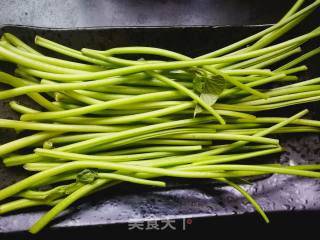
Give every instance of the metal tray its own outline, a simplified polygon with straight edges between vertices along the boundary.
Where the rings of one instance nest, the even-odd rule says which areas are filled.
[[[170,180],[171,187],[162,189],[125,184],[114,189],[109,189],[86,198],[71,207],[60,216],[50,225],[51,229],[64,229],[89,226],[104,226],[119,223],[137,222],[154,220],[178,219],[208,217],[215,218],[234,215],[253,214],[254,210],[241,195],[229,187],[212,183],[186,182],[177,182]],[[0,28],[0,35],[4,32],[9,32],[15,34],[29,44],[33,43],[34,36],[37,34],[77,49],[84,47],[99,49],[132,45],[139,45],[159,47],[170,49],[192,56],[203,54],[236,41],[267,27],[269,25],[260,25],[258,26],[242,26],[236,27],[228,26],[218,27],[204,26],[182,27],[154,27],[59,29],[51,29],[21,26],[4,26]],[[251,185],[244,186],[261,205],[267,213],[275,212],[308,211],[320,212],[320,180],[280,175],[274,175],[256,181]],[[320,139],[318,134],[296,134],[280,136],[282,146],[288,149],[284,154],[272,156],[271,160],[287,164],[290,159],[297,164],[304,163],[314,163],[320,161]],[[47,208],[36,208],[36,209],[20,211],[6,215],[0,217],[0,233],[21,232],[29,228],[44,212]],[[1,164],[0,169],[0,189],[26,176],[24,171],[19,168],[4,168]],[[273,111],[274,115],[288,115],[296,112],[300,109],[308,107],[311,111],[310,116],[315,119],[319,118],[318,102],[308,105],[298,106],[279,111]],[[319,57],[315,57],[305,63],[309,66],[308,76],[303,74],[302,78],[309,78],[320,75],[316,65],[319,61]],[[10,118],[15,119],[19,116],[7,107],[8,101],[0,101],[0,118]],[[16,133],[12,130],[0,129],[0,144],[16,137]],[[312,23],[296,29],[291,35],[311,30]],[[0,70],[10,71],[11,65],[0,62]],[[316,42],[307,45],[305,49],[311,48]],[[256,220],[260,221],[258,214]],[[27,102],[27,98],[21,98]]]

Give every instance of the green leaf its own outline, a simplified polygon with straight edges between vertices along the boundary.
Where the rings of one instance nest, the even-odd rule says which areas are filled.
[[[45,199],[45,200],[49,202],[59,198],[63,197],[72,193],[84,185],[83,183],[79,182],[75,182],[70,184],[57,187],[47,192],[49,192],[49,193]]]
[[[193,87],[194,91],[200,94],[202,92],[204,83],[203,84],[202,77],[198,75],[196,75],[193,80]]]
[[[194,77],[193,82],[194,91],[200,94],[200,98],[207,104],[210,106],[214,105],[225,88],[226,81],[225,80],[221,75],[217,75],[209,74],[206,72],[196,72],[196,76]],[[198,105],[196,105],[194,113],[194,117],[198,113],[202,112],[204,110]]]
[[[82,183],[89,184],[93,182],[97,177],[97,173],[94,171],[89,169],[85,169],[79,173],[78,174],[76,180],[77,178],[77,181]]]

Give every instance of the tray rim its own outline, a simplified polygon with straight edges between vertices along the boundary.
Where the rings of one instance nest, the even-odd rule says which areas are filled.
[[[129,29],[196,29],[205,28],[209,29],[234,28],[258,28],[269,27],[274,24],[260,24],[238,25],[182,25],[160,26],[98,26],[82,27],[58,28],[41,26],[37,26],[16,24],[0,24],[0,31],[3,31],[4,28],[10,27],[34,30],[60,31],[81,31],[106,30]],[[245,212],[240,212],[235,215],[226,214],[222,214],[218,216],[214,216],[210,214],[202,213],[198,215],[192,216],[188,214],[168,217],[166,219],[180,220],[184,218],[191,218],[196,219],[207,218],[205,219],[220,217],[227,217],[238,216],[240,217],[248,215],[253,215],[258,214],[254,211],[249,211]],[[67,226],[62,226],[54,224],[47,229],[51,230],[68,229],[72,228],[93,227],[97,227],[109,225],[126,224],[130,222],[148,221],[150,219],[134,219],[136,220],[123,222],[125,221],[117,220],[112,222],[100,224]],[[320,212],[320,209],[297,209],[288,211],[291,212]],[[268,210],[265,212],[271,214],[276,213],[284,213],[288,212],[287,210]],[[0,231],[0,234],[25,232],[25,230],[18,230],[16,231]],[[159,220],[163,219],[159,217],[153,220]]]
[[[156,26],[158,25],[150,26],[101,26],[79,27],[70,27],[66,28],[60,27],[55,27],[35,26],[31,25],[15,24],[0,24],[0,29],[2,29],[6,27],[14,27],[30,29],[46,30],[55,31],[71,31],[82,30],[80,31],[87,30],[98,30],[119,29],[160,29],[158,28],[165,29],[169,29],[173,28],[174,29],[178,28],[182,29],[189,28],[208,28],[212,29],[227,28],[241,28],[243,27],[248,28],[265,27],[269,27],[275,25],[273,24],[259,24],[237,25],[182,25],[160,26]]]

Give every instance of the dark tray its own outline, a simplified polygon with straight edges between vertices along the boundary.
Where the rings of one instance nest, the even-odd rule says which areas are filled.
[[[223,216],[253,214],[254,210],[241,195],[229,187],[218,185],[213,183],[183,182],[178,183],[170,180],[172,187],[161,189],[124,184],[114,189],[109,189],[86,198],[71,207],[51,224],[50,229],[61,229],[73,227],[98,226],[104,226],[119,223],[137,222],[152,220],[178,219],[208,217],[217,218]],[[267,25],[260,26],[220,27],[201,26],[195,27],[169,27],[110,28],[62,29],[49,29],[20,26],[5,26],[0,29],[0,35],[4,32],[9,32],[15,34],[31,45],[36,34],[78,49],[84,47],[103,49],[122,46],[137,45],[160,47],[180,52],[192,56],[203,54],[236,41],[267,27]],[[276,212],[286,213],[290,211],[311,211],[320,212],[320,180],[279,175],[274,175],[256,181],[251,185],[244,186],[260,204],[267,213]],[[281,143],[287,150],[284,154],[272,156],[272,160],[287,164],[290,158],[296,163],[310,163],[319,162],[320,146],[320,139],[318,134],[296,134],[292,135],[281,136]],[[43,214],[46,207],[12,213],[0,217],[0,233],[16,232],[25,231]],[[0,165],[0,189],[25,176],[25,172],[19,168],[4,168]],[[302,76],[308,78],[320,75],[316,65],[319,61],[319,57],[315,57],[305,63],[309,66],[308,75]],[[17,118],[18,116],[7,107],[8,101],[0,101],[0,118]],[[0,144],[16,137],[15,131],[0,128]],[[272,113],[280,115],[284,113],[288,115],[306,107],[306,105],[279,111]],[[311,117],[317,118],[319,111],[316,103],[307,106],[311,111]],[[313,24],[306,23],[303,27],[297,28],[293,35],[310,30]],[[0,62],[0,70],[10,70],[10,65]],[[307,45],[306,49],[311,48],[316,42]],[[256,214],[257,221],[263,221]]]

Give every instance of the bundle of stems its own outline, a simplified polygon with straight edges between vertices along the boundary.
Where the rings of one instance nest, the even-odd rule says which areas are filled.
[[[308,69],[302,62],[320,52],[320,47],[299,55],[304,43],[320,35],[320,28],[288,40],[275,42],[311,14],[320,4],[319,0],[303,7],[303,0],[298,0],[279,22],[264,30],[235,43],[196,58],[192,58],[170,50],[148,47],[123,47],[104,50],[96,50],[84,48],[79,51],[39,36],[35,36],[35,44],[74,59],[68,60],[47,56],[34,49],[10,33],[4,33],[0,41],[0,60],[18,65],[13,75],[0,71],[0,82],[10,87],[0,91],[0,100],[26,95],[40,106],[35,109],[13,100],[8,105],[21,116],[19,120],[0,119],[0,127],[15,129],[22,137],[0,146],[0,154],[6,167],[22,165],[24,169],[36,173],[0,191],[0,200],[10,199],[0,205],[0,214],[35,206],[46,205],[52,208],[30,228],[30,233],[37,233],[61,212],[77,200],[98,191],[126,182],[163,187],[167,184],[159,177],[189,178],[194,179],[203,178],[226,183],[242,193],[268,223],[268,218],[257,202],[237,182],[247,177],[276,173],[319,178],[320,164],[288,166],[262,161],[259,157],[283,152],[278,139],[268,136],[274,134],[307,132],[320,133],[320,121],[303,119],[309,110],[303,110],[291,116],[262,117],[266,111],[320,100],[320,78],[301,80],[298,74]],[[259,164],[249,162],[253,158],[261,160]],[[133,55],[132,59],[125,59],[121,55]],[[247,160],[247,164],[238,164],[239,160]]]

